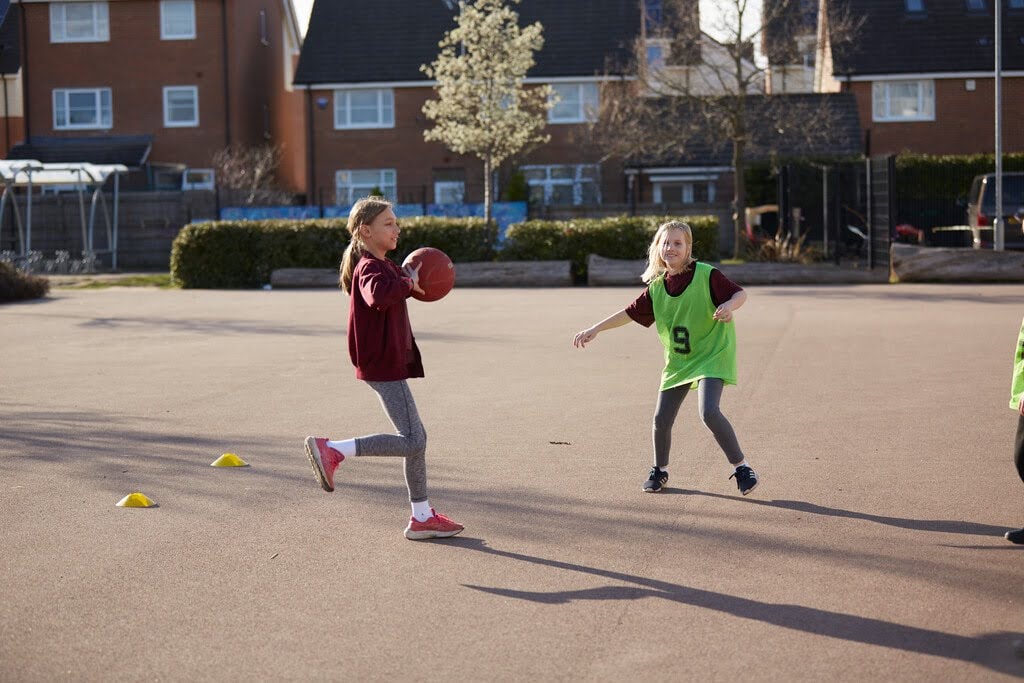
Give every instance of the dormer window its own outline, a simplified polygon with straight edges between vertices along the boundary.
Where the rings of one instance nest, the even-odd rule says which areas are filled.
[[[646,50],[647,66],[654,70],[662,69],[665,65],[665,46],[658,44],[648,44]]]
[[[907,12],[911,14],[924,14],[925,9],[923,0],[905,0],[905,7]]]
[[[1024,0],[1009,0],[1008,4],[1011,10],[1024,10]]]
[[[972,13],[982,13],[987,11],[987,8],[985,0],[966,0],[967,10]]]
[[[648,32],[655,31],[661,27],[663,19],[662,0],[644,0],[644,7],[646,27]]]

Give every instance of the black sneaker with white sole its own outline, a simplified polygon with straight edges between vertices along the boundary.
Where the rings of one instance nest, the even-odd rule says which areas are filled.
[[[1004,534],[1004,537],[1011,542],[1017,544],[1024,544],[1024,528],[1017,530],[1013,531],[1009,531]]]
[[[736,469],[730,479],[735,477],[739,492],[744,496],[750,493],[758,484],[758,478],[755,472],[749,466],[743,465]]]
[[[643,491],[651,493],[660,491],[667,482],[668,478],[668,473],[659,469],[656,465],[650,471],[648,479],[643,485]]]

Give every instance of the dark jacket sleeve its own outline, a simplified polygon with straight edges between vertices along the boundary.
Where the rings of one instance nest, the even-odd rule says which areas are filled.
[[[367,305],[377,310],[383,310],[408,298],[412,290],[412,282],[411,278],[396,276],[382,261],[366,259],[360,266],[358,277],[358,285],[363,298]]]

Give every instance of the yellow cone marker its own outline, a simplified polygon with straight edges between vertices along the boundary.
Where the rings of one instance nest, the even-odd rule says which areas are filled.
[[[212,463],[211,466],[216,467],[245,467],[249,466],[248,463],[243,460],[233,453],[225,453]]]
[[[144,508],[155,507],[156,503],[140,492],[133,492],[116,503],[116,506],[123,507],[135,507]]]

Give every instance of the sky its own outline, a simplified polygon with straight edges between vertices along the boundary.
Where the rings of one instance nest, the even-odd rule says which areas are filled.
[[[299,28],[303,35],[305,34],[310,14],[314,0],[292,0],[294,6],[296,11],[299,23]]]

